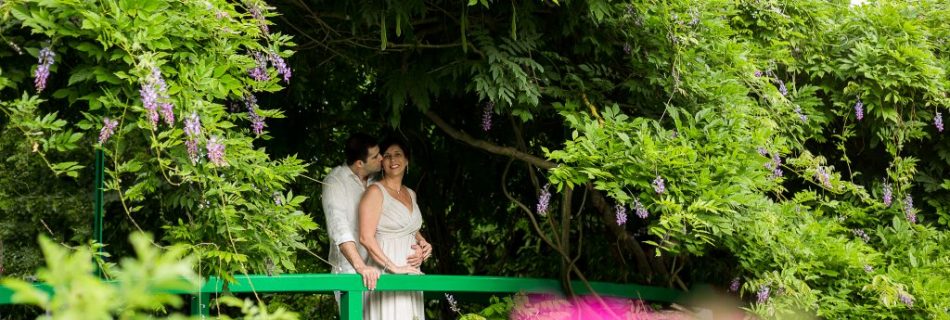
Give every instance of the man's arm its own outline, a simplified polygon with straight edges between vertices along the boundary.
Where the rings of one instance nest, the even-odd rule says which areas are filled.
[[[349,221],[356,218],[356,212],[347,213],[342,202],[347,200],[345,197],[345,191],[341,181],[331,176],[327,180],[324,186],[322,194],[322,203],[325,214],[328,233],[331,242],[339,248],[344,257],[362,277],[366,287],[371,290],[375,289],[376,283],[379,277],[379,270],[366,265],[356,249],[356,239],[349,226]]]
[[[376,268],[365,264],[362,258],[359,254],[356,245],[354,241],[348,241],[339,245],[341,252],[354,268],[362,277],[365,285],[369,290],[374,290],[381,272]]]

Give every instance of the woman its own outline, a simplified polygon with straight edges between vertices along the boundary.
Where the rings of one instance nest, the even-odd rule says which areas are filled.
[[[426,260],[431,252],[431,247],[422,235],[418,232],[422,224],[422,219],[414,191],[404,186],[402,180],[409,166],[410,154],[405,143],[392,139],[388,139],[379,146],[383,153],[382,167],[383,177],[368,188],[363,195],[359,207],[359,227],[360,241],[370,256],[374,266],[390,274],[423,274],[418,267],[407,264],[407,257],[414,252],[413,247],[417,245],[421,247]],[[424,304],[422,292],[375,291],[370,293],[364,308],[364,319],[380,320],[385,319],[424,319]]]

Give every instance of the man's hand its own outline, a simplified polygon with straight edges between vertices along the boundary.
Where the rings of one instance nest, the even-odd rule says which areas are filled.
[[[377,284],[377,282],[380,276],[380,271],[376,268],[369,266],[364,266],[361,268],[356,270],[362,277],[365,286],[370,290],[374,290]]]

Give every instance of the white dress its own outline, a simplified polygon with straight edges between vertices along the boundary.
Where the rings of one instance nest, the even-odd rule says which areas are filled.
[[[392,197],[381,184],[378,182],[373,184],[382,191],[383,197],[382,210],[376,232],[376,238],[378,245],[385,255],[396,265],[406,265],[408,256],[413,252],[411,246],[416,244],[415,234],[421,228],[422,220],[415,194],[411,189],[405,188],[409,193],[413,208],[411,212],[403,203]],[[364,319],[379,320],[424,320],[424,306],[423,293],[419,291],[372,291],[369,295],[364,308]],[[381,270],[386,269],[373,260],[373,265]],[[387,269],[384,273],[389,273]]]

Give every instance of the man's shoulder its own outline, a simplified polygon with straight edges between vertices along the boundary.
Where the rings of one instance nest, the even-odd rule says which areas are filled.
[[[348,167],[344,165],[340,165],[331,169],[330,173],[325,177],[324,182],[328,184],[333,183],[337,183],[341,182],[343,178],[347,176],[347,171],[349,171]]]

